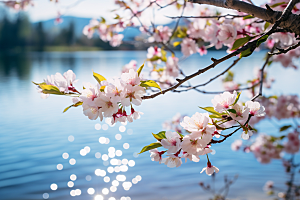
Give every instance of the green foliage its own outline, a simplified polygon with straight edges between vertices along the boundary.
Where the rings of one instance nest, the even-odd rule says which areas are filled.
[[[255,18],[251,15],[248,15],[242,18],[245,19],[243,20],[248,19]]]
[[[234,75],[235,74],[231,71],[228,71],[227,75],[226,76],[223,80],[224,82],[233,81]]]
[[[70,109],[72,107],[77,107],[83,104],[83,102],[78,102],[76,103],[71,105],[64,109],[63,113],[64,113]]]
[[[39,87],[43,90],[41,91],[45,94],[51,94],[60,95],[64,95],[64,93],[59,90],[56,86],[51,85],[47,85],[42,83],[43,84],[39,84]]]
[[[259,47],[261,43],[265,42],[268,38],[269,36],[268,35],[264,35],[264,36],[260,38],[257,42],[256,46]]]
[[[240,58],[245,57],[247,57],[251,55],[253,51],[252,48],[248,48],[248,49],[242,52],[241,51]]]
[[[147,151],[157,148],[163,146],[159,143],[158,142],[154,143],[151,143],[150,145],[143,147],[139,154],[140,154]]]
[[[141,86],[146,88],[150,87],[154,87],[157,88],[161,91],[162,91],[160,87],[155,81],[151,80],[146,80],[148,81],[141,81],[140,87]]]
[[[144,66],[144,62],[139,68],[137,71],[138,75],[139,77],[140,75],[140,74]]]
[[[213,107],[200,107],[200,106],[198,107],[209,112],[216,115],[220,115],[218,116],[222,115],[222,114],[216,111],[215,111]]]
[[[152,132],[152,134],[155,138],[156,139],[159,141],[163,140],[161,139],[166,139],[165,132],[166,134],[166,131],[162,131],[157,134],[153,134]]]
[[[291,127],[293,126],[291,125],[287,125],[280,127],[280,132],[282,132],[290,128]]]
[[[237,92],[237,96],[234,103],[231,105],[233,106],[237,103],[240,97],[241,93],[242,92]]]
[[[243,46],[253,38],[248,35],[246,37],[237,39],[234,43],[232,49],[231,47],[231,51],[235,50]]]
[[[100,82],[106,80],[106,78],[101,75],[97,73],[93,72],[93,76],[97,81],[100,85],[102,83]]]

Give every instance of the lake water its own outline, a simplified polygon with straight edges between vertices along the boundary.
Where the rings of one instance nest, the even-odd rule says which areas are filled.
[[[162,122],[171,118],[178,112],[191,116],[196,112],[200,112],[198,106],[211,106],[210,100],[214,95],[205,95],[192,91],[185,93],[168,93],[151,100],[146,100],[136,109],[145,113],[139,120],[127,125],[124,132],[119,131],[120,123],[105,130],[105,122],[91,121],[82,114],[82,108],[72,108],[66,113],[62,113],[65,107],[71,105],[71,101],[68,97],[52,96],[45,100],[40,97],[31,81],[42,82],[46,76],[71,69],[75,72],[79,81],[76,85],[79,89],[83,82],[89,82],[96,83],[92,75],[92,69],[106,77],[119,76],[121,67],[133,59],[137,60],[140,66],[145,60],[146,52],[138,51],[102,51],[104,52],[44,53],[29,53],[22,56],[0,56],[0,200],[20,200],[45,199],[79,199],[92,200],[98,194],[102,194],[103,188],[110,188],[117,175],[126,175],[126,181],[130,181],[139,174],[143,179],[128,190],[124,190],[120,183],[116,191],[103,196],[105,200],[112,196],[119,200],[122,196],[129,197],[133,200],[142,200],[163,199],[167,200],[196,199],[208,199],[212,195],[200,189],[199,182],[210,183],[211,177],[199,173],[206,164],[206,159],[203,155],[199,163],[185,162],[181,167],[170,169],[166,165],[151,161],[148,152],[135,157],[142,147],[155,141],[151,133],[156,133],[162,130]],[[228,197],[235,199],[269,199],[262,189],[266,181],[273,180],[277,186],[285,188],[284,183],[288,178],[280,161],[274,159],[271,164],[265,165],[258,163],[253,155],[240,152],[231,152],[230,145],[236,139],[241,137],[239,132],[222,144],[212,146],[216,151],[215,155],[210,156],[211,162],[221,170],[216,176],[215,187],[222,188],[224,176],[233,177],[238,173],[239,177],[231,187]],[[272,90],[264,90],[265,94],[300,94],[299,87],[300,83],[299,72],[292,69],[285,69],[277,64],[271,65],[269,77],[277,78]],[[136,165],[128,168],[128,172],[108,173],[107,169],[111,166],[102,160],[95,157],[95,153],[107,154],[109,146],[122,151],[122,156],[115,158],[133,160]],[[242,60],[233,70],[237,75],[239,82],[247,78],[253,77],[253,66],[261,67],[264,51]],[[215,51],[203,57],[195,55],[188,59],[181,61],[180,65],[187,75],[210,64],[210,57],[218,58],[226,53]],[[228,61],[191,81],[192,85],[206,82],[212,76],[225,69],[233,61]],[[277,129],[266,120],[261,122],[257,126],[261,132],[276,133]],[[222,91],[221,81],[217,80],[203,89],[207,91]],[[105,182],[103,177],[94,175],[96,169],[105,170],[110,182]],[[80,150],[87,146],[91,148],[86,156],[80,156]],[[67,186],[73,173],[77,177],[72,188]],[[109,144],[99,144],[99,137],[109,138]],[[95,188],[95,194],[91,195],[87,193],[87,188]],[[77,189],[79,196],[71,197],[70,192]],[[99,131],[94,128],[97,122],[103,126]],[[50,185],[54,183],[58,186],[57,190],[51,190]],[[116,134],[122,134],[122,140],[115,140]],[[71,157],[76,160],[75,166],[69,163]],[[123,143],[129,143],[129,149],[123,149]],[[68,160],[62,157],[63,152],[69,154]],[[71,134],[74,138],[73,143],[67,139]],[[58,163],[64,166],[62,170],[57,170]],[[247,100],[247,96],[243,94],[242,99]],[[287,122],[276,122],[282,125]]]

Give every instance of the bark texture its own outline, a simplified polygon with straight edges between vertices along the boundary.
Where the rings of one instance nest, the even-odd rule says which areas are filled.
[[[274,11],[270,9],[267,9],[250,4],[242,1],[236,0],[188,0],[189,2],[194,3],[211,5],[224,8],[236,10],[240,12],[243,12],[266,21],[274,25],[276,21],[281,17],[282,13],[282,12],[278,11]],[[297,34],[295,35],[300,35],[300,16],[299,16],[295,14],[289,14],[284,21],[283,19],[279,25],[281,28],[286,29],[291,32]],[[297,3],[300,0],[296,0]]]

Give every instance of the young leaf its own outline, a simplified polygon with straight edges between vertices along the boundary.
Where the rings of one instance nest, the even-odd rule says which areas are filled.
[[[157,142],[158,143],[153,143],[147,146],[143,147],[139,154],[140,154],[147,151],[157,148],[163,146],[161,144]]]
[[[142,64],[137,71],[138,75],[139,76],[144,66],[144,64]]]
[[[64,109],[63,113],[64,113],[70,109],[72,107],[77,107],[83,104],[83,102],[78,102],[76,103],[71,105]]]
[[[245,19],[243,20],[248,19],[255,18],[251,15],[248,15],[242,18]]]
[[[280,132],[284,131],[290,128],[291,127],[293,126],[291,125],[285,125],[287,126],[283,126],[280,128]]]
[[[259,47],[261,43],[265,42],[267,40],[269,36],[268,35],[264,35],[266,36],[261,37],[257,42],[256,46]]]
[[[60,95],[64,95],[64,93],[59,90],[56,86],[51,85],[39,84],[40,88],[44,91],[41,91],[45,94],[53,94]]]
[[[219,113],[216,111],[215,111],[213,107],[198,107],[209,112],[216,115],[221,115],[221,113]]]
[[[174,48],[175,47],[181,44],[181,42],[179,41],[177,41],[173,43]]]
[[[229,109],[226,111],[236,114],[236,110],[234,109]]]
[[[267,21],[264,26],[264,30],[266,30],[270,25],[269,21],[268,23]]]
[[[106,80],[106,78],[105,78],[101,75],[97,73],[93,72],[93,75],[95,79],[96,79],[99,84],[102,83],[100,82]]]
[[[242,52],[241,51],[240,58],[245,57],[247,57],[251,55],[253,51],[250,49],[252,48],[248,48],[248,49]]]
[[[231,105],[233,106],[237,103],[240,97],[241,93],[242,92],[237,92],[237,96],[234,103]]]
[[[209,115],[210,118],[222,118],[222,115]]]
[[[276,7],[284,4],[289,4],[286,2],[281,2],[279,3],[273,4],[273,5],[269,7],[274,8]]]
[[[159,141],[163,140],[161,139],[166,139],[165,132],[167,131],[162,131],[157,134],[153,134],[152,132],[152,134],[155,138],[156,139]]]
[[[237,39],[234,43],[232,49],[231,47],[231,51],[235,50],[239,48],[248,42],[253,38],[247,35],[246,37]]]
[[[156,82],[152,80],[147,80],[149,81],[141,81],[140,87],[141,86],[146,88],[149,87],[153,87],[157,88],[161,91],[162,91],[160,87]]]

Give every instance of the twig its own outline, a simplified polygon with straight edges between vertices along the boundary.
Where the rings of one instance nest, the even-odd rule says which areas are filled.
[[[285,49],[281,49],[277,48],[279,51],[275,53],[273,53],[269,52],[269,55],[276,55],[283,54],[284,52],[284,54],[290,51],[299,47],[300,46],[300,42],[298,42],[298,43],[294,45],[289,47],[290,48]]]
[[[207,16],[165,16],[165,17],[173,19],[182,18],[205,18],[203,19],[210,18],[217,18],[219,19],[225,17],[223,18],[230,17],[235,18],[239,18],[249,16],[247,15],[241,15],[225,14],[227,15],[223,15]]]

